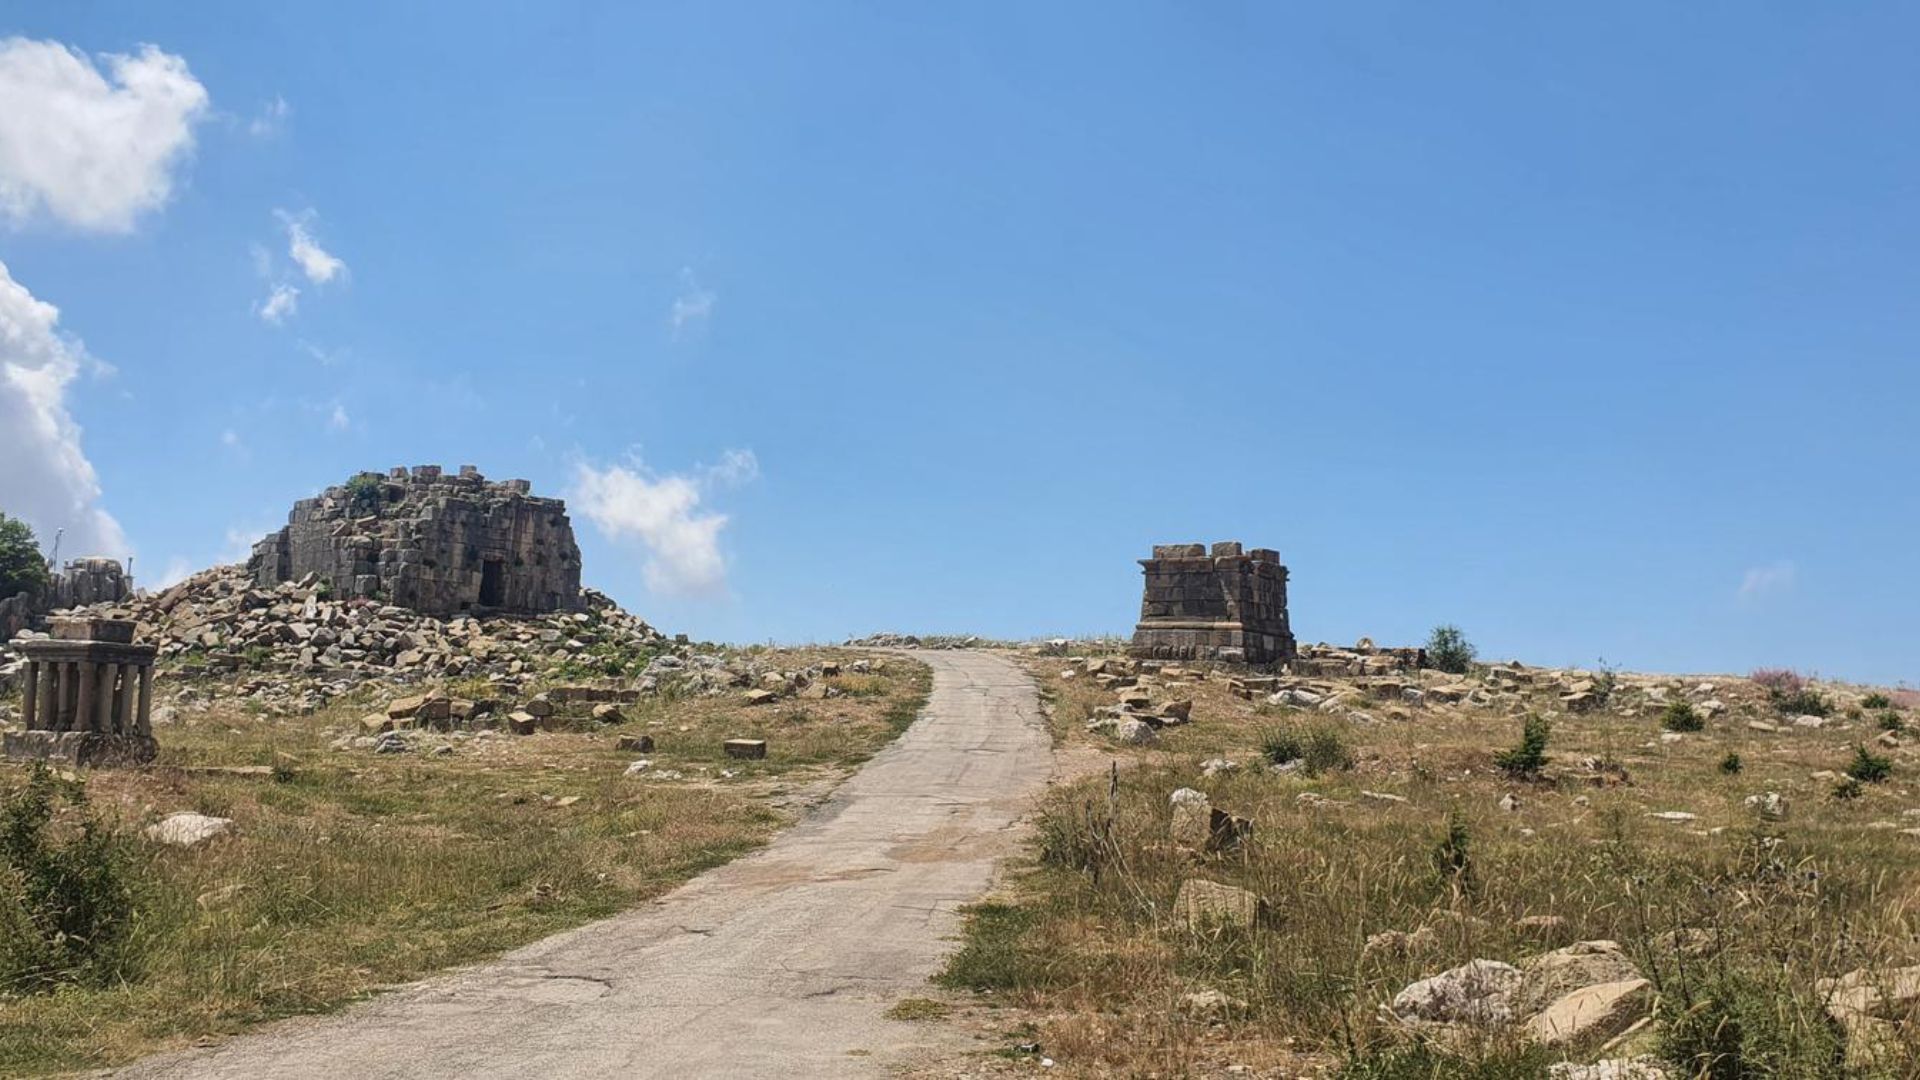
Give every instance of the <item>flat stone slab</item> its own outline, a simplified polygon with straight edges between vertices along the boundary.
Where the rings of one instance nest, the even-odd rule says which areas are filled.
[[[0,755],[13,760],[58,762],[83,767],[135,766],[150,763],[157,754],[157,743],[149,737],[83,731],[71,732],[27,731],[6,733],[0,740]]]

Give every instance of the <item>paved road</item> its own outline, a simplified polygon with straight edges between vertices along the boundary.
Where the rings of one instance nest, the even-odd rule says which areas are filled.
[[[1009,661],[983,653],[916,653],[935,670],[931,701],[921,720],[839,789],[826,804],[759,853],[708,873],[644,908],[541,941],[492,963],[417,984],[326,1018],[284,1022],[212,1049],[152,1058],[118,1074],[127,1077],[368,1078],[507,1077],[842,1077],[886,1074],[890,1065],[958,1040],[937,1025],[884,1019],[889,1003],[924,991],[959,928],[955,909],[988,887],[997,861],[1017,840],[1013,825],[1049,775],[1050,745],[1032,685]]]

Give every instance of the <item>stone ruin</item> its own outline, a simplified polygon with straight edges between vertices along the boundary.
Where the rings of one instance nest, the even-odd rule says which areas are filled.
[[[50,588],[27,590],[10,597],[0,597],[0,642],[7,642],[22,632],[41,624],[48,611],[91,605],[97,603],[116,604],[133,597],[132,578],[124,572],[120,562],[111,558],[92,556],[69,560],[63,569],[51,576]]]
[[[562,499],[532,496],[528,480],[487,481],[474,466],[464,465],[457,475],[445,475],[437,465],[392,469],[388,474],[362,473],[316,497],[296,502],[287,526],[255,545],[247,570],[260,588],[309,578],[326,583],[335,597],[375,599],[437,617],[490,613],[537,614],[580,609],[581,556]]]
[[[0,752],[12,759],[60,761],[75,765],[141,764],[151,761],[157,752],[150,725],[154,646],[134,643],[135,622],[119,619],[55,617],[50,637],[21,642],[15,646],[27,659],[22,704],[28,730],[5,733]]]
[[[1211,551],[1203,544],[1156,545],[1151,559],[1141,560],[1145,578],[1141,617],[1134,634],[1131,651],[1136,657],[1166,660],[1210,660],[1260,665],[1290,661],[1296,654],[1296,643],[1288,625],[1287,590],[1288,570],[1270,548],[1244,551],[1239,541],[1213,543]]]
[[[69,560],[64,568],[53,580],[53,608],[81,607],[97,603],[118,603],[133,595],[132,583],[119,561],[111,558],[94,556]]]

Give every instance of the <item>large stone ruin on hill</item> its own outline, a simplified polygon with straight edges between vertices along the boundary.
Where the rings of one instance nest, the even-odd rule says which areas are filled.
[[[362,473],[316,497],[296,502],[287,526],[255,545],[248,570],[260,587],[313,578],[327,583],[336,598],[370,598],[438,617],[485,613],[536,614],[579,609],[581,557],[562,499],[532,496],[528,480],[488,481],[471,465],[450,476],[434,465],[392,469],[388,474]]]
[[[1132,653],[1143,658],[1169,660],[1212,660],[1260,665],[1289,661],[1296,655],[1296,643],[1289,626],[1287,607],[1288,570],[1270,548],[1245,551],[1237,541],[1213,543],[1211,550],[1201,544],[1156,545],[1151,559],[1141,560],[1145,579],[1141,616],[1133,638]]]

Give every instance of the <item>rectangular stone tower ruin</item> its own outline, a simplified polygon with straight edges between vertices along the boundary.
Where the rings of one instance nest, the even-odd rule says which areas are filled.
[[[287,526],[256,544],[248,567],[258,584],[267,586],[312,575],[329,583],[336,596],[372,598],[439,617],[486,612],[533,614],[580,608],[581,556],[562,500],[532,496],[527,480],[487,481],[474,466],[463,466],[457,476],[444,474],[437,465],[362,474],[295,505]]]
[[[1145,582],[1141,616],[1133,638],[1132,654],[1144,658],[1176,660],[1213,660],[1261,665],[1293,659],[1296,649],[1287,614],[1287,568],[1280,564],[1277,552],[1266,548],[1243,551],[1241,543],[1229,541],[1212,544],[1211,552],[1202,544],[1156,545],[1151,559],[1142,560]]]

